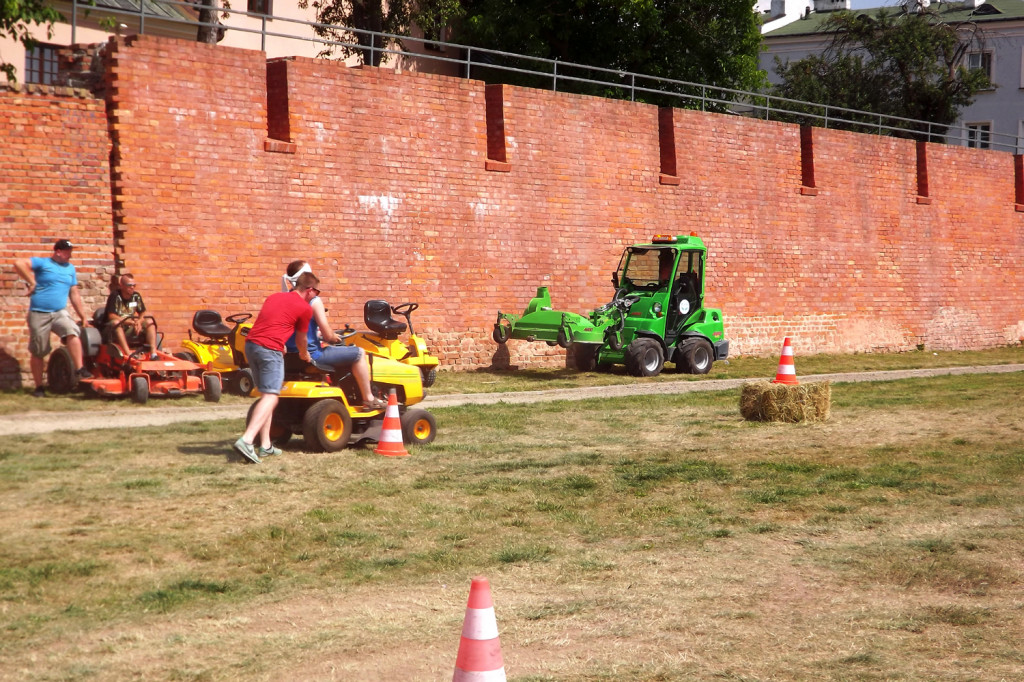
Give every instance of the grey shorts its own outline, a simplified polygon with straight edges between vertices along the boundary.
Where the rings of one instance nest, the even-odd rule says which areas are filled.
[[[29,350],[32,355],[42,358],[51,352],[51,342],[50,338],[51,332],[63,339],[69,336],[79,337],[80,329],[78,325],[71,317],[65,309],[57,312],[47,312],[29,311],[27,319],[30,335]]]
[[[247,340],[245,346],[246,358],[252,371],[256,388],[262,393],[279,395],[284,381],[284,358],[282,352],[270,349]]]

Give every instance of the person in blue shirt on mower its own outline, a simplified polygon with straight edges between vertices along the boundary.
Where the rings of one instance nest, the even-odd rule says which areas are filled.
[[[54,245],[53,253],[49,258],[37,257],[15,261],[15,271],[28,285],[27,295],[31,297],[27,322],[30,334],[29,348],[30,354],[30,368],[36,388],[33,395],[37,397],[44,396],[43,380],[44,360],[51,350],[50,333],[57,334],[66,344],[79,379],[91,378],[91,373],[83,367],[83,353],[80,339],[81,327],[85,327],[86,319],[83,303],[79,290],[75,267],[70,263],[73,246],[68,239],[58,239]],[[69,299],[80,320],[77,325],[66,309]]]
[[[377,410],[386,408],[387,402],[373,396],[371,386],[369,362],[362,348],[351,345],[332,345],[341,343],[341,339],[331,327],[327,319],[325,306],[318,295],[311,300],[310,304],[313,310],[313,315],[308,327],[305,345],[314,363],[334,370],[349,366],[363,398],[365,410]],[[304,271],[310,267],[306,261],[298,260],[290,263],[283,281],[292,282]],[[294,335],[286,345],[288,352],[298,352],[298,347]]]

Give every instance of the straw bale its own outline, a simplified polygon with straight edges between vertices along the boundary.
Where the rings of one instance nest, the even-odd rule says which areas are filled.
[[[745,384],[742,388],[740,400],[740,411],[744,419],[752,421],[766,421],[794,423],[804,421],[812,422],[827,421],[830,415],[831,393],[831,384],[827,381],[796,385],[778,384],[763,380]]]

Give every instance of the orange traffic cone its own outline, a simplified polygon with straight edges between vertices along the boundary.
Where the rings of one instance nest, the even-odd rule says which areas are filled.
[[[472,581],[453,678],[453,682],[505,682],[506,678],[497,627],[488,580],[484,577],[474,577]]]
[[[786,337],[784,341],[776,376],[772,383],[792,385],[800,384],[796,378],[793,349],[790,338]]]
[[[408,452],[404,447],[401,423],[398,407],[396,389],[391,389],[379,439],[375,454],[396,457],[409,456]]]

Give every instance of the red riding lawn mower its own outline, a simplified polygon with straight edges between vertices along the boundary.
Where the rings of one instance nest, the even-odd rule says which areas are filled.
[[[93,327],[83,327],[81,336],[84,366],[94,375],[89,379],[78,379],[70,353],[63,345],[51,354],[47,368],[48,385],[53,393],[70,393],[80,384],[96,395],[116,397],[128,394],[135,403],[145,404],[150,396],[175,396],[202,393],[207,402],[218,402],[222,392],[221,376],[215,372],[207,372],[202,365],[180,359],[160,349],[163,333],[157,332],[157,349],[153,350],[145,345],[130,348],[130,354],[126,356],[116,344],[104,341],[101,331],[105,321],[102,307],[94,314]],[[157,324],[151,316],[146,316],[151,325]]]

